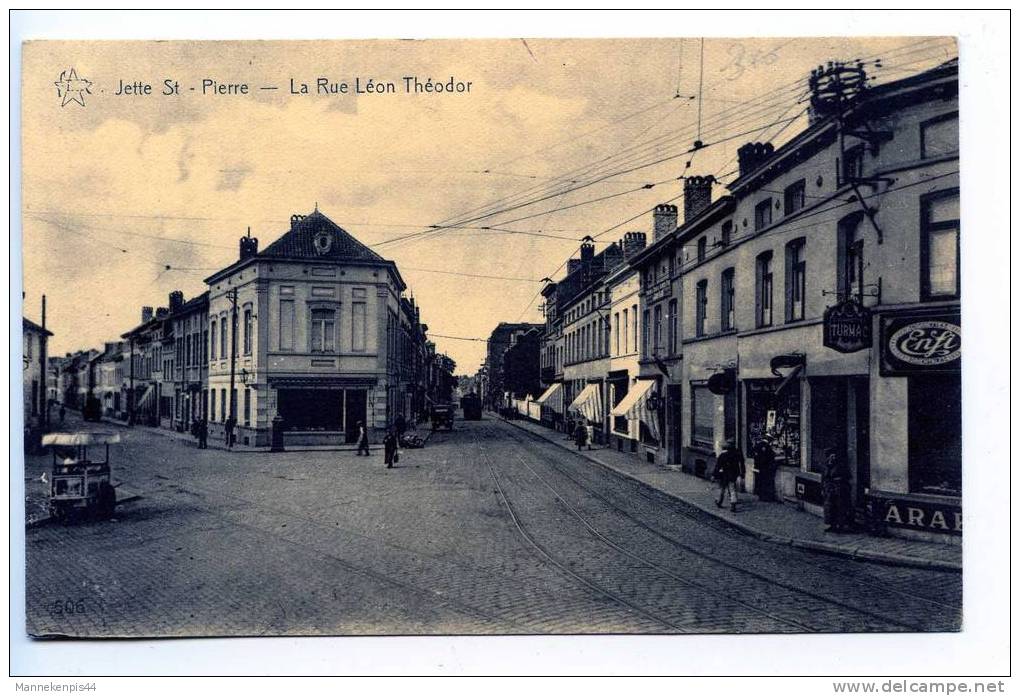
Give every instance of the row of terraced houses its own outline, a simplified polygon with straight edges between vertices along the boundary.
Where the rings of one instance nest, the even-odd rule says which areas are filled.
[[[908,78],[861,90],[836,106],[825,101],[821,83],[833,75],[819,70],[807,128],[779,147],[755,141],[738,148],[738,177],[723,188],[710,176],[685,176],[682,222],[674,205],[657,205],[649,233],[634,231],[599,251],[586,240],[562,277],[543,288],[545,325],[500,325],[518,337],[508,352],[531,340],[539,344],[534,380],[506,380],[499,357],[489,359],[482,375],[492,384],[487,401],[569,433],[578,423],[591,427],[596,443],[699,476],[709,476],[724,444],[731,440],[746,453],[764,439],[777,459],[774,485],[784,501],[820,515],[823,453],[833,447],[850,467],[855,507],[890,533],[958,543],[961,533],[960,245],[957,68],[955,61]],[[755,471],[748,457],[748,485],[754,486]]]
[[[238,259],[206,279],[207,291],[187,301],[181,291],[170,292],[167,307],[142,307],[140,323],[100,348],[48,359],[48,401],[97,413],[106,418],[187,432],[200,419],[207,419],[210,438],[223,438],[226,421],[234,417],[236,442],[253,447],[269,447],[274,423],[284,431],[285,444],[318,445],[352,443],[362,422],[372,429],[385,429],[401,415],[408,423],[425,416],[431,402],[452,400],[454,361],[437,352],[396,264],[384,259],[317,210],[310,214],[292,216],[290,229],[262,251],[251,234],[240,238]]]

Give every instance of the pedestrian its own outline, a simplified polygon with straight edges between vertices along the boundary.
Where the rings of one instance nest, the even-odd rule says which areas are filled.
[[[584,429],[586,430],[585,437],[588,450],[592,450],[592,443],[594,440],[594,427],[590,425],[586,424]]]
[[[59,420],[61,425],[64,423],[66,412],[65,406],[62,403],[59,410]]]
[[[197,422],[198,438],[198,449],[207,449],[208,447],[207,441],[208,437],[208,423],[206,419],[202,418]]]
[[[358,421],[357,425],[358,431],[358,436],[357,445],[358,443],[357,455],[359,456],[363,454],[366,456],[370,456],[369,442],[367,429],[362,421]]]
[[[775,454],[770,436],[767,435],[757,441],[751,452],[754,461],[755,475],[755,492],[760,500],[769,502],[776,501],[775,482]]]
[[[844,458],[840,456],[835,448],[831,447],[825,450],[825,460],[822,479],[825,531],[837,533],[849,531],[852,515],[850,500],[850,475]]]
[[[234,430],[236,423],[234,416],[229,416],[224,423],[225,433],[225,442],[228,448],[232,448],[234,441]]]
[[[745,468],[743,454],[733,440],[728,440],[723,451],[718,455],[715,469],[712,477],[717,483],[719,487],[719,493],[718,498],[715,502],[717,507],[722,507],[724,499],[728,491],[731,512],[737,512],[737,481],[744,476]]]
[[[583,421],[579,421],[575,427],[574,433],[575,441],[578,451],[582,450],[585,445],[588,444],[588,430]]]
[[[399,462],[399,437],[396,426],[388,430],[383,440],[385,465],[388,469],[393,468],[394,463]]]
[[[405,418],[403,414],[399,413],[396,417],[395,422],[396,433],[398,438],[403,435],[407,428],[407,423]]]

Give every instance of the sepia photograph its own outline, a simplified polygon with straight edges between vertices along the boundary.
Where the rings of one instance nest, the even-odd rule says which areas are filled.
[[[388,636],[535,636],[956,633],[964,629],[964,413],[961,303],[960,42],[951,35],[673,36],[657,38],[496,38],[256,40],[27,40],[20,45],[19,194],[24,457],[11,460],[12,481],[22,481],[24,614],[10,621],[28,640]]]

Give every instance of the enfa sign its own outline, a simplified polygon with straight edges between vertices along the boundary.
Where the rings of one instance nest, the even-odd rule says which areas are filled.
[[[824,314],[823,345],[842,353],[851,353],[870,348],[872,341],[872,321],[870,311],[855,300],[850,299],[826,309]]]

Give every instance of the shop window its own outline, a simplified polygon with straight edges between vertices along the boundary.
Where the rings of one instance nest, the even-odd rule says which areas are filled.
[[[708,300],[708,280],[702,280],[697,283],[696,290],[696,319],[695,326],[696,336],[700,337],[706,335],[706,320]]]
[[[755,211],[755,230],[760,231],[772,224],[772,199],[768,198],[756,204]]]
[[[923,300],[958,298],[960,294],[959,263],[960,226],[959,217],[959,189],[951,189],[923,197],[921,204],[921,295]]]
[[[714,448],[714,426],[715,396],[708,388],[707,384],[691,384],[691,443],[693,447]]]
[[[790,241],[786,246],[786,322],[803,320],[805,316],[805,292],[806,286],[805,243],[804,237]]]
[[[961,492],[962,472],[962,399],[960,373],[948,375],[927,375],[908,378],[908,475],[910,492],[939,495],[959,496]]]
[[[312,352],[330,352],[335,351],[335,313],[334,309],[317,308],[311,310],[310,328],[311,342],[310,348]]]
[[[772,259],[773,255],[771,250],[758,255],[756,262],[756,327],[772,326],[773,312],[773,282]]]
[[[721,276],[721,331],[727,331],[735,329],[735,272],[733,268],[729,268],[724,270]]]
[[[951,112],[926,121],[920,124],[920,148],[921,158],[926,159],[959,153],[959,135],[958,112]]]
[[[791,215],[804,207],[805,203],[805,180],[801,179],[787,187],[784,191],[784,215]]]
[[[771,379],[767,380],[744,380],[746,395],[747,446],[751,447],[767,434],[771,436],[778,463],[799,467],[801,455],[801,405],[799,380],[793,380],[777,393],[782,380]]]

